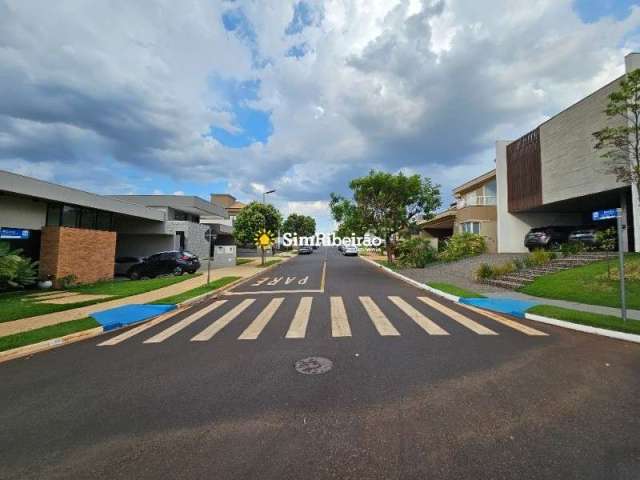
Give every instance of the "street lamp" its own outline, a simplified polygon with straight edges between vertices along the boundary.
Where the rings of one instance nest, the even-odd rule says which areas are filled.
[[[266,202],[266,195],[268,194],[275,193],[276,191],[275,189],[271,189],[273,190],[266,191],[262,193],[263,200],[262,203],[265,204]]]

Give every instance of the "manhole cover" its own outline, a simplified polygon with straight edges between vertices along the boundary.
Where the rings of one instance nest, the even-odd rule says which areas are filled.
[[[333,362],[327,358],[321,357],[308,357],[295,362],[295,368],[299,373],[307,375],[318,374],[322,374],[326,373],[331,370],[333,366]]]

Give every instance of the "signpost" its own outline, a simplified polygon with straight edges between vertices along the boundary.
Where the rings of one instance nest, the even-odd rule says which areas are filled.
[[[626,228],[623,221],[623,212],[621,208],[614,209],[595,211],[591,214],[594,221],[599,221],[613,219],[615,218],[617,223],[618,250],[619,262],[620,289],[621,311],[621,317],[624,322],[626,322],[627,318],[625,283],[624,260],[624,242],[623,237],[625,229]]]
[[[26,229],[12,228],[2,227],[0,230],[0,239],[26,240],[30,238],[30,231]]]
[[[210,282],[210,275],[211,257],[213,253],[212,247],[217,237],[216,233],[212,231],[211,227],[210,225],[208,229],[205,233],[205,238],[209,243],[209,251],[207,269],[207,284],[211,283]]]

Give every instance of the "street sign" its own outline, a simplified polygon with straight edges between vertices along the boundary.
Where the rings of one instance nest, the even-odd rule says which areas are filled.
[[[205,233],[205,238],[207,242],[215,241],[217,237],[217,235],[216,233],[211,231],[212,230],[207,230]]]
[[[609,209],[605,210],[601,210],[592,212],[592,220],[595,221],[599,221],[612,219],[616,219],[617,217],[617,209]]]
[[[2,227],[0,230],[0,239],[25,240],[30,239],[30,231],[26,229],[10,228]]]

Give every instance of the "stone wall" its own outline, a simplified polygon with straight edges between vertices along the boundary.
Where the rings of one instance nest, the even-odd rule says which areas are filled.
[[[45,226],[42,231],[40,261],[40,277],[53,276],[55,285],[59,286],[62,278],[73,275],[78,283],[93,283],[98,281],[112,279],[114,274],[114,265],[116,246],[116,233],[114,232],[64,227]]]

